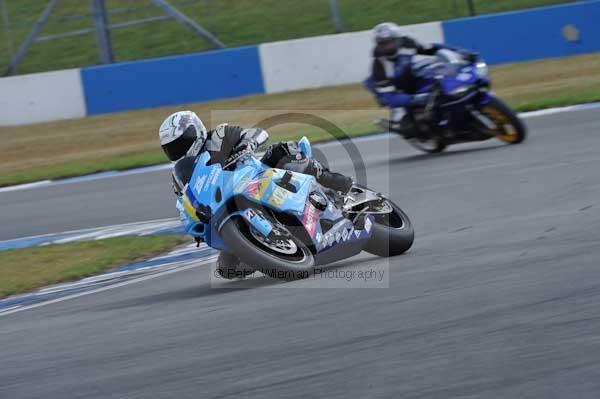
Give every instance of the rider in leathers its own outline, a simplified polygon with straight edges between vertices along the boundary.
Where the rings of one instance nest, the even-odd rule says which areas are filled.
[[[416,94],[418,87],[418,78],[414,75],[412,67],[414,55],[434,55],[442,49],[458,52],[462,56],[469,57],[474,55],[463,50],[459,50],[438,44],[432,44],[425,46],[409,36],[404,36],[400,33],[400,29],[396,24],[387,22],[377,25],[374,29],[374,34],[376,45],[373,52],[373,61],[371,75],[364,83],[368,90],[374,94],[380,105],[390,108],[391,113],[390,122],[390,131],[402,131],[407,135],[419,133],[415,130],[409,129],[410,125],[406,119],[406,110],[412,107],[423,107],[430,98],[430,93],[422,93]]]
[[[171,115],[164,121],[159,130],[159,138],[164,152],[171,161],[175,162],[186,156],[195,157],[207,150],[211,157],[210,162],[226,165],[238,158],[243,152],[252,152],[268,141],[268,134],[265,130],[258,128],[245,128],[238,126],[226,124],[221,124],[208,132],[201,120],[193,111],[180,111]],[[353,182],[351,178],[338,173],[331,172],[318,161],[308,157],[300,150],[296,142],[288,141],[274,144],[268,147],[261,161],[271,167],[289,170],[314,176],[321,185],[342,194],[346,194],[352,186]],[[240,261],[235,257],[222,251],[219,258],[218,264],[226,264],[230,266]],[[176,186],[183,187],[184,183],[178,181],[177,173],[173,173],[173,178]]]

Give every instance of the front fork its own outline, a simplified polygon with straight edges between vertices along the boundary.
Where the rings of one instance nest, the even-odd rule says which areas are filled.
[[[481,108],[491,101],[492,94],[488,92],[483,92],[483,95],[477,103],[477,107],[470,107],[469,111],[474,120],[487,130],[496,130],[498,127],[494,121],[480,111]]]

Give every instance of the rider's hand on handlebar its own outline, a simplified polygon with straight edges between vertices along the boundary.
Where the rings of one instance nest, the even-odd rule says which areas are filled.
[[[256,141],[252,140],[242,140],[233,150],[231,154],[225,162],[225,165],[230,165],[234,163],[238,160],[244,155],[253,153],[257,149],[257,145]]]

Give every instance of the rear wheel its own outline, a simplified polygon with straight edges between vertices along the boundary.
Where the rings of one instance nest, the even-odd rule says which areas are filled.
[[[499,139],[509,144],[517,144],[522,142],[526,137],[526,128],[513,109],[501,100],[495,97],[480,109],[481,114],[488,118],[496,125],[495,129],[484,128],[483,132]]]
[[[386,257],[399,255],[405,252],[412,246],[414,239],[414,229],[408,215],[397,205],[390,200],[379,194],[363,186],[356,185],[352,189],[350,193],[352,200],[356,205],[351,202],[349,203],[351,214],[362,215],[371,215],[374,220],[371,230],[371,237],[363,249],[368,252],[377,255]]]
[[[385,198],[384,205],[389,208],[389,213],[374,215],[375,222],[372,228],[372,234],[371,238],[364,249],[368,252],[383,257],[396,256],[404,253],[411,247],[414,241],[414,229],[409,218],[401,208]]]
[[[311,275],[314,269],[314,258],[310,250],[288,232],[286,228],[274,222],[273,230],[269,237],[265,237],[249,225],[240,217],[233,217],[226,222],[221,231],[222,239],[231,252],[251,268],[271,277],[287,280],[291,280],[305,278]]]
[[[439,153],[445,150],[447,146],[444,140],[440,137],[436,136],[428,139],[422,139],[414,138],[408,139],[409,143],[415,148],[427,153]]]

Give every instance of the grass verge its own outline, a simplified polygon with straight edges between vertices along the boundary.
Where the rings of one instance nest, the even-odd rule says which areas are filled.
[[[121,265],[162,253],[186,241],[185,237],[169,235],[159,235],[143,237],[118,237],[95,241],[80,242],[4,251],[0,252],[0,298],[27,292],[47,285],[76,280],[107,271]]]
[[[279,94],[249,97],[105,115],[80,119],[16,127],[0,127],[0,187],[46,179],[55,179],[111,170],[125,169],[161,163],[167,161],[158,145],[156,131],[165,116],[179,109],[193,109],[211,126],[224,122],[236,123],[245,126],[252,126],[269,116],[301,110],[334,122],[349,136],[373,133],[377,130],[372,124],[373,119],[386,115],[386,110],[378,107],[370,94],[359,85],[347,85]],[[490,68],[495,92],[519,111],[524,111],[596,101],[600,101],[600,53],[492,67]],[[272,141],[295,138],[306,135],[315,141],[333,138],[326,131],[309,125],[294,123],[283,123],[269,129]]]

